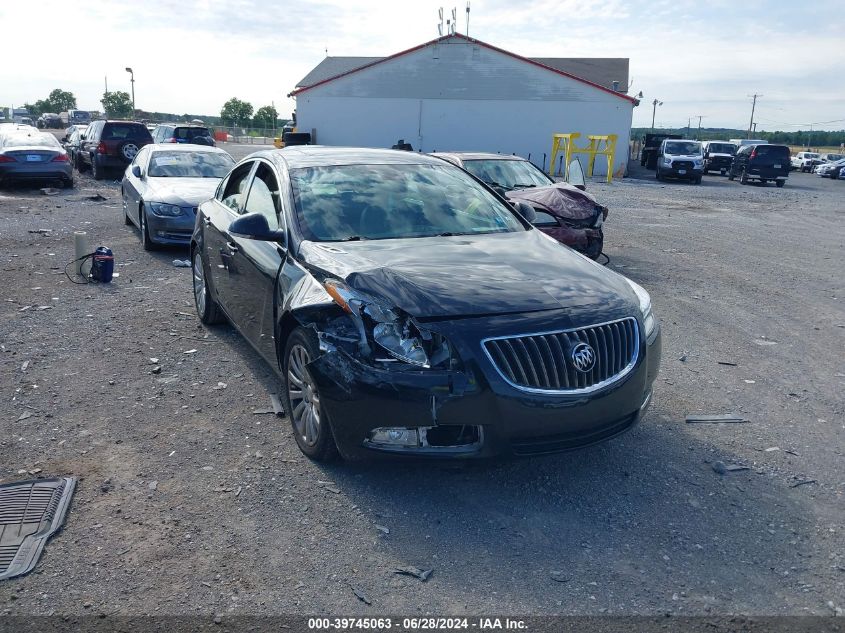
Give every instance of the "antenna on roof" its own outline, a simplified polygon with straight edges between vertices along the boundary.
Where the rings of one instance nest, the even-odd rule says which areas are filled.
[[[466,10],[466,36],[469,37],[469,28],[470,8],[470,3],[471,2],[467,1]]]
[[[441,7],[438,12],[439,18],[438,30],[439,36],[443,37],[443,29],[444,25],[443,18],[443,8]]]

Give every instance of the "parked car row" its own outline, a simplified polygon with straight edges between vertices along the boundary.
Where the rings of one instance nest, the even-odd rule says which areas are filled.
[[[717,170],[731,180],[738,178],[743,185],[753,180],[763,184],[772,181],[779,187],[784,186],[790,170],[790,149],[786,146],[766,143],[744,144],[739,147],[732,143],[717,141],[702,142],[682,139],[667,139],[662,141],[657,151],[656,170],[657,181],[669,178],[688,180],[697,184],[701,183],[703,175]]]
[[[108,170],[123,169],[132,162],[143,147],[151,143],[166,143],[208,146],[214,147],[214,141],[208,127],[191,124],[159,124],[151,131],[147,125],[139,122],[120,120],[95,120],[88,125],[78,124],[69,126],[65,131],[63,142],[70,155],[74,167],[81,172],[90,170],[95,179],[102,179]]]

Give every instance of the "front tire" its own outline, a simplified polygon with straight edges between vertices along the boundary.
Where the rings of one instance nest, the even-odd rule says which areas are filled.
[[[224,316],[217,302],[211,295],[206,277],[200,249],[195,247],[192,253],[192,266],[193,288],[196,309],[201,322],[206,325],[212,325],[220,323],[224,321]]]
[[[776,181],[776,185],[779,189],[780,188],[784,187],[785,184],[785,180],[778,180]]]
[[[315,381],[308,368],[308,364],[320,356],[316,339],[310,331],[300,327],[293,331],[286,344],[284,358],[284,378],[283,382],[286,411],[298,446],[306,456],[316,461],[330,461],[339,456],[327,415],[321,404],[320,395]]]
[[[747,185],[749,181],[746,170],[744,168],[740,176],[740,183],[744,185]]]
[[[142,244],[145,251],[156,251],[158,247],[152,240],[149,231],[145,207],[141,204],[139,215],[139,220]]]

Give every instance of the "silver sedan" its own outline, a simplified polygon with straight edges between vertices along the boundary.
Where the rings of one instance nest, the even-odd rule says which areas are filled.
[[[127,225],[136,225],[140,230],[143,245],[146,250],[153,250],[160,245],[188,245],[192,234],[198,205],[213,196],[219,182],[235,163],[228,153],[219,148],[190,145],[182,146],[170,144],[152,144],[143,147],[127,168],[121,183],[124,219]]]
[[[26,128],[18,126],[4,126],[0,131],[0,183],[16,180],[61,180],[68,188],[73,186],[72,166],[67,153],[52,134],[40,132],[34,128]]]

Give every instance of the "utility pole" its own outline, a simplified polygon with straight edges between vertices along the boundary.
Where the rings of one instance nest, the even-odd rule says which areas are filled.
[[[124,69],[130,74],[131,80],[131,93],[133,113],[132,118],[135,119],[135,109],[136,111],[135,101],[134,84],[135,82],[133,68],[127,67]]]
[[[699,119],[697,136],[696,140],[701,140],[701,122],[704,117],[703,115],[697,115],[698,119]]]
[[[754,121],[754,116],[756,105],[756,101],[758,97],[762,97],[763,95],[755,93],[755,94],[749,96],[753,97],[751,117],[750,122],[748,127],[747,138],[750,138]]]
[[[653,115],[651,127],[651,132],[653,132],[655,127],[656,108],[663,105],[663,102],[655,98],[653,101]]]
[[[688,117],[688,121],[686,137],[689,138],[690,134],[691,122],[691,118],[693,117]]]

